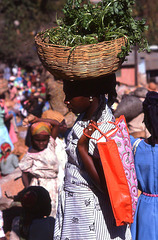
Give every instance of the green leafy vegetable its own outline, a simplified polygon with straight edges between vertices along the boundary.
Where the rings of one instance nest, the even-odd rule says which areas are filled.
[[[99,42],[112,40],[123,36],[127,39],[127,43],[126,47],[122,47],[122,51],[119,55],[120,58],[125,57],[130,51],[132,46],[138,45],[140,51],[144,50],[148,50],[148,43],[144,35],[144,34],[147,29],[147,27],[144,19],[138,20],[133,18],[132,12],[132,8],[135,2],[134,0],[103,0],[93,5],[89,0],[86,4],[84,0],[68,0],[63,9],[64,17],[61,19],[57,19],[58,27],[50,29],[40,33],[42,41],[45,42],[54,44],[59,45],[69,46],[74,48],[79,45],[91,44],[95,44]]]

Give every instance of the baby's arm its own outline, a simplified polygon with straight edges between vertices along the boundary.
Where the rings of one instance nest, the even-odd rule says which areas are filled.
[[[27,188],[29,185],[29,175],[28,177],[29,173],[27,172],[22,172],[22,181],[25,188]]]

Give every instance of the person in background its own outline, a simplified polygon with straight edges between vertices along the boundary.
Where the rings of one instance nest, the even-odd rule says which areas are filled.
[[[4,176],[5,176],[12,173],[17,168],[19,164],[19,160],[17,156],[15,154],[11,153],[11,147],[9,143],[5,142],[6,143],[1,144],[0,149],[1,147],[1,154],[2,154],[0,158],[0,165],[1,175]]]
[[[140,240],[144,239],[147,240],[154,239],[158,239],[158,231],[157,226],[158,218],[157,214],[158,210],[158,166],[157,162],[158,156],[158,93],[154,91],[149,91],[147,94],[145,99],[143,103],[144,123],[150,134],[148,138],[143,139],[131,137],[131,141],[133,148],[134,158],[135,162],[135,166],[138,182],[138,186],[141,193],[139,197],[135,215],[133,224],[131,226],[132,240]]]
[[[30,114],[36,115],[35,116],[40,118],[42,114],[42,109],[45,103],[45,99],[44,98],[40,96],[36,96],[32,94],[28,97],[28,99],[23,102],[23,106],[26,111],[27,111],[27,115]]]
[[[5,68],[4,67],[4,72],[3,77],[4,79],[9,80],[9,79],[11,75],[11,70],[9,66],[7,64]]]
[[[42,110],[44,106],[45,102],[45,99],[43,97],[39,96],[34,96],[32,93],[28,98],[27,100],[26,100],[22,103],[23,107],[23,115],[25,112],[25,117],[26,117],[30,114],[31,114],[39,118],[40,118],[42,114]],[[27,134],[25,140],[25,145],[28,147],[32,146],[31,145],[30,126],[29,128],[28,126]]]
[[[27,188],[18,193],[17,195],[13,197],[14,201],[14,202],[18,202],[21,203],[22,209],[20,216],[21,217],[17,217],[13,220],[12,229],[10,233],[10,240],[21,240],[19,239],[28,240],[52,240],[53,236],[55,220],[54,218],[50,216],[51,210],[51,199],[48,191],[44,188],[40,186],[31,186]]]
[[[16,99],[18,92],[18,91],[16,87],[14,85],[15,76],[11,76],[9,79],[9,85],[8,83],[9,89],[9,98],[11,101],[15,101],[16,103]]]
[[[57,157],[55,151],[55,140],[58,135],[59,127],[59,122],[55,120],[49,119],[38,118],[32,115],[32,119],[26,118],[25,122],[31,123],[30,131],[31,135],[31,146],[28,151],[21,160],[19,164],[19,168],[21,169],[22,173],[22,179],[25,189],[29,186],[42,186],[48,190],[50,194],[52,202],[52,209],[51,216],[56,217],[56,207],[58,187],[58,173],[59,165]]]
[[[151,82],[148,83],[147,88],[149,91],[153,91],[157,92],[157,88],[158,90],[157,85],[156,83],[151,81]]]
[[[107,190],[96,142],[94,139],[90,140],[82,134],[84,130],[95,139],[98,139],[101,135],[99,131],[93,131],[89,124],[92,119],[95,122],[102,132],[106,132],[112,129],[113,127],[108,121],[114,122],[115,120],[110,108],[114,101],[117,95],[115,90],[116,82],[115,74],[111,74],[106,77],[95,80],[91,79],[82,81],[70,81],[64,80],[65,104],[67,104],[68,109],[79,116],[74,124],[67,137],[66,151],[68,156],[68,161],[65,167],[65,174],[63,191],[59,197],[59,201],[55,225],[54,239],[58,239],[62,240],[67,239],[72,239],[79,240],[83,239],[90,240],[108,240],[112,239],[119,240],[131,240],[131,235],[129,226],[127,225],[117,227],[115,222]],[[108,95],[108,99],[104,97],[106,93]]]
[[[5,119],[6,121],[5,114],[6,114],[5,111],[5,107],[4,94],[3,94],[1,95],[0,96],[0,145],[5,142],[9,143],[11,147],[11,150],[15,149],[14,148],[14,146],[10,137],[9,134],[8,130],[5,124]]]
[[[67,161],[67,155],[65,149],[66,146],[65,141],[65,134],[67,130],[67,127],[64,116],[59,112],[51,109],[44,111],[42,115],[42,118],[51,119],[57,120],[59,123],[59,133],[55,140],[56,143],[55,152],[56,153],[59,164],[58,182],[58,186],[61,190],[63,182],[63,181],[65,174],[65,165]]]
[[[4,118],[5,124],[8,130],[9,134],[10,137],[13,144],[17,142],[18,140],[17,134],[16,132],[17,128],[16,130],[15,126],[14,113],[12,111],[8,111],[8,108],[5,102],[4,100],[4,105],[5,113]]]

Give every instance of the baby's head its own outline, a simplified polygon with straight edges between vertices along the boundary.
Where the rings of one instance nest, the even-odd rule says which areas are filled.
[[[22,206],[28,213],[32,214],[37,217],[40,218],[45,216],[49,216],[51,211],[51,199],[48,191],[44,188],[40,186],[31,186],[27,188],[26,188],[21,195],[20,202],[21,200]]]
[[[30,129],[31,135],[31,139],[33,148],[39,151],[41,151],[45,149],[46,147],[47,149],[47,147],[51,133],[52,128],[50,123],[44,122],[37,122],[32,124]]]
[[[154,91],[149,91],[147,94],[145,99],[143,103],[144,121],[145,124],[149,132],[151,133],[153,141],[158,140],[158,93]]]

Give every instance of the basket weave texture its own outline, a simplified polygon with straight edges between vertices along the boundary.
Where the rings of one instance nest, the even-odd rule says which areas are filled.
[[[38,33],[35,37],[35,42],[39,58],[46,69],[58,79],[75,80],[93,79],[95,78],[102,77],[109,74],[117,71],[120,67],[124,59],[120,59],[116,56],[121,52],[121,47],[126,45],[126,41],[124,37],[119,38],[115,40],[101,42],[97,44],[84,45],[78,46],[72,50],[71,47],[64,46],[47,43],[42,42],[41,38]]]

